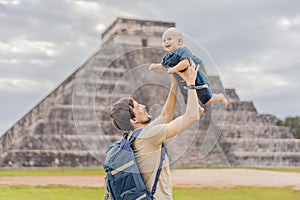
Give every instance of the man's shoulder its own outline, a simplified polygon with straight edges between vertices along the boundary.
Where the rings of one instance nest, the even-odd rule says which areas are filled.
[[[144,139],[148,138],[148,139],[159,136],[159,135],[163,136],[165,133],[166,132],[164,126],[165,128],[165,124],[154,124],[150,123],[147,127],[143,128],[143,129],[139,135],[140,138],[144,138]]]

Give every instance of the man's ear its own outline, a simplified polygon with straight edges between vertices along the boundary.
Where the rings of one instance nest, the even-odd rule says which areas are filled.
[[[131,124],[135,124],[139,122],[135,119],[137,118],[132,118],[134,119],[130,119]]]

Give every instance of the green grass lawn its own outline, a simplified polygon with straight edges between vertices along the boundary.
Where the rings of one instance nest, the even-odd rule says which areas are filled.
[[[291,188],[266,188],[244,187],[236,187],[234,188],[226,189],[204,188],[199,189],[195,188],[174,188],[174,199],[177,200],[298,200],[300,196],[300,191],[292,191]]]
[[[28,186],[11,186],[7,187],[3,186],[0,186],[0,199],[3,200],[98,200],[103,199],[104,192],[103,189],[91,188],[70,187],[68,186],[40,186],[36,187]]]
[[[242,187],[235,187],[237,188],[225,189],[203,188],[174,188],[174,200],[298,200],[300,196],[300,191],[292,191],[291,188],[264,188]],[[103,188],[82,188],[78,187],[56,186],[30,187],[32,186],[0,186],[0,199],[7,200],[14,200],[18,199],[27,200],[92,200],[98,200],[103,199],[103,195],[104,193]]]
[[[0,168],[0,177],[3,176],[61,176],[80,175],[98,175],[105,174],[105,172],[103,168],[34,168],[14,169],[8,169]]]
[[[181,170],[188,169],[207,169],[205,170],[214,169],[241,169],[258,170],[275,171],[280,172],[293,172],[300,173],[300,168],[292,167],[288,167],[284,168],[280,167],[199,167],[195,168],[176,168],[171,170],[183,169]]]
[[[100,167],[101,168],[35,168],[29,169],[31,168],[17,169],[8,169],[0,168],[0,177],[3,176],[54,176],[75,175],[103,175],[105,174],[104,169]],[[300,168],[270,168],[244,167],[239,168],[233,167],[211,167],[207,168],[193,168],[196,169],[243,169],[264,170],[273,171],[284,172],[295,172],[300,173]],[[177,169],[173,169],[171,170],[175,170]]]
[[[282,188],[266,188],[244,187],[236,187],[234,188],[226,189],[204,188],[174,188],[174,199],[177,200],[287,200],[298,200],[300,196],[300,191],[293,191],[290,187]],[[103,199],[103,188],[85,188],[66,186],[40,186],[36,187],[30,186],[10,186],[0,185],[0,200],[15,200],[17,199],[28,200],[98,200]],[[37,168],[33,169],[0,169],[0,178],[3,176],[53,176],[76,175],[99,175],[104,174],[104,170],[101,168],[58,168],[54,169]],[[300,172],[300,168],[239,168],[242,169],[267,170],[289,172]],[[202,169],[240,169],[238,168],[199,168]]]

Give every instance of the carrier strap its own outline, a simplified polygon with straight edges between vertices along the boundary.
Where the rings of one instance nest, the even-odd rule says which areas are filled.
[[[139,129],[138,129],[134,131],[133,132],[133,133],[129,139],[129,142],[132,143],[134,142],[142,130],[142,128],[141,128]],[[125,132],[126,138],[127,138],[130,132]]]
[[[156,176],[152,189],[151,194],[152,197],[156,191],[157,185],[159,178],[159,177],[161,173],[163,162],[165,158],[166,150],[165,144],[163,142],[161,149],[161,157],[159,166]]]
[[[161,149],[161,155],[159,167],[156,174],[155,180],[153,185],[152,190],[150,194],[153,197],[155,193],[157,188],[157,184],[159,179],[159,177],[161,173],[162,168],[164,159],[165,159],[166,149],[165,145],[163,142]],[[134,130],[132,135],[129,139],[130,144],[131,143],[134,142],[136,138],[137,138],[140,133],[142,129],[143,128],[136,130]],[[129,134],[128,132],[127,132],[124,133],[126,139]]]

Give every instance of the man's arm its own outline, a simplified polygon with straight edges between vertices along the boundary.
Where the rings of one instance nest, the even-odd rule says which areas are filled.
[[[199,107],[197,95],[196,90],[192,89],[188,89],[188,98],[187,102],[186,111],[183,115],[175,119],[169,123],[164,126],[166,127],[163,128],[166,133],[166,138],[170,138],[176,135],[186,129],[199,120],[200,116],[199,111]],[[186,81],[187,85],[194,85],[196,77],[196,71],[191,67],[189,67],[185,72],[181,73],[179,73],[185,81]]]
[[[155,124],[169,123],[173,118],[176,105],[176,99],[178,87],[178,84],[176,80],[172,74],[171,76],[172,82],[171,87],[169,92],[168,97],[160,115],[152,122],[153,126]]]
[[[162,111],[161,116],[166,117],[165,121],[162,123],[169,123],[173,118],[176,105],[176,99],[178,87],[178,83],[174,76],[172,74],[171,76],[172,82],[170,91],[166,102],[164,106]]]

